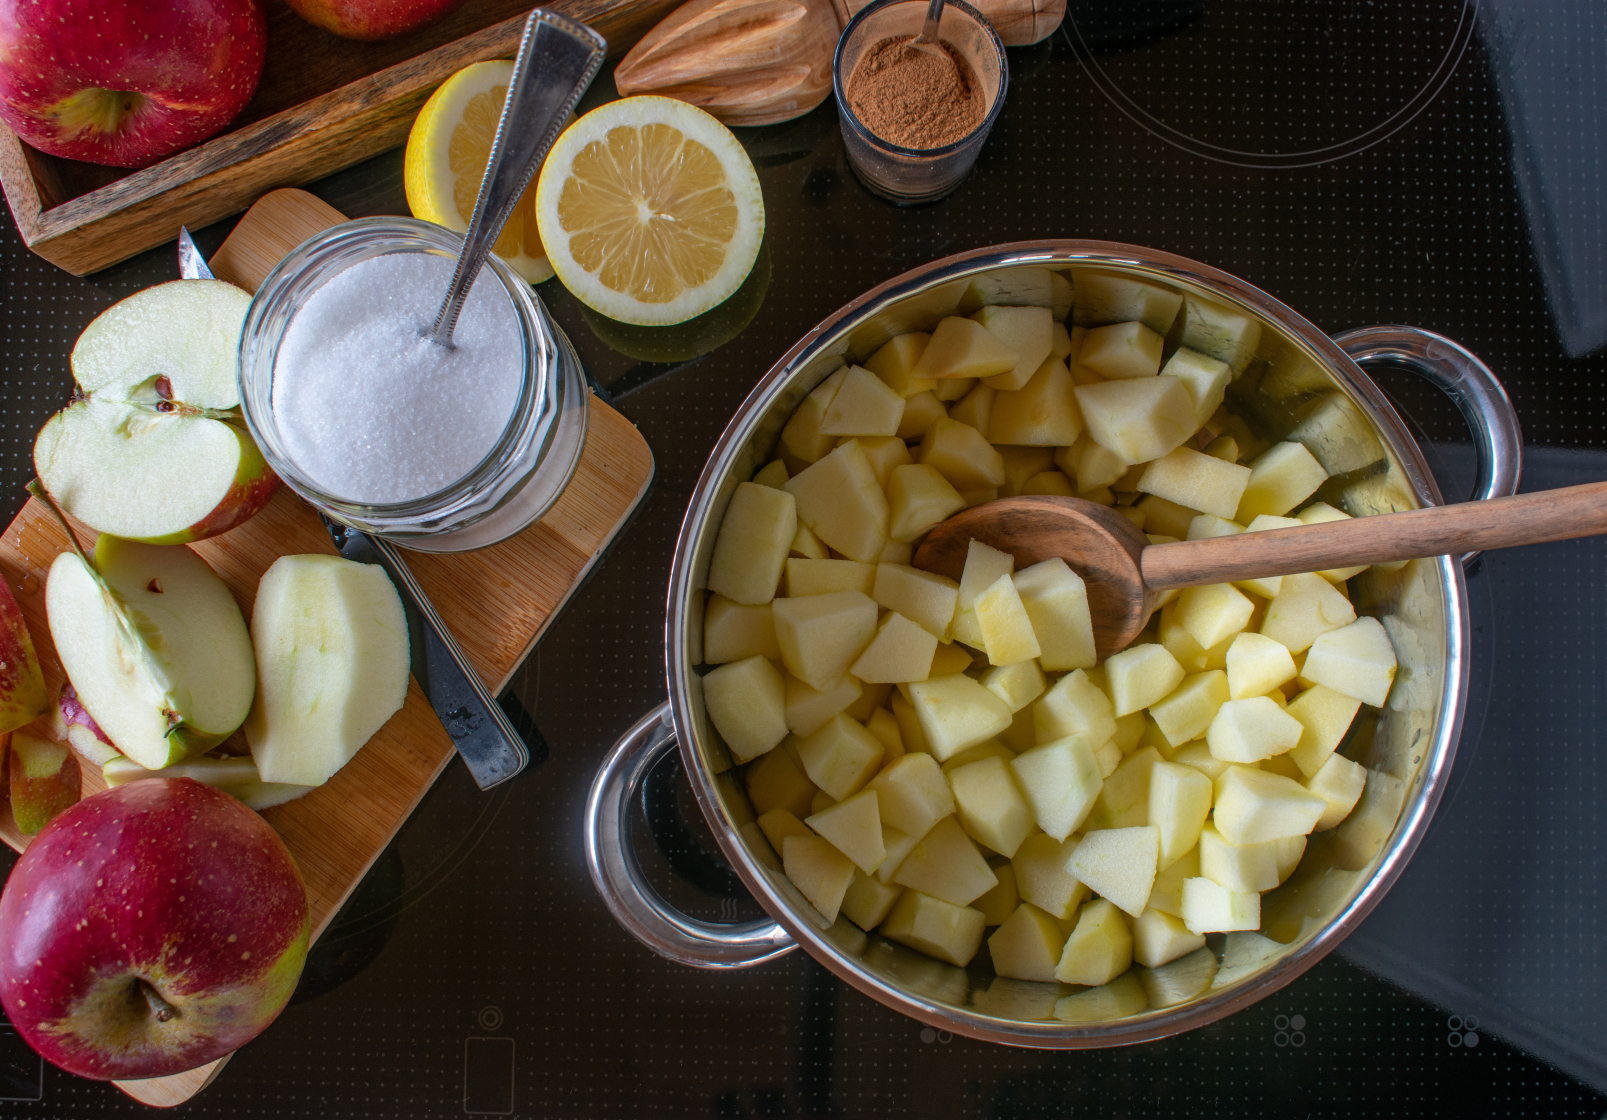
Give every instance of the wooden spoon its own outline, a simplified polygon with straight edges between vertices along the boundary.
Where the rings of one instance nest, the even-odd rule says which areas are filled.
[[[1022,496],[992,501],[954,515],[931,530],[913,555],[913,566],[957,579],[962,573],[971,538],[1012,554],[1018,569],[1051,557],[1062,557],[1086,582],[1097,650],[1101,659],[1126,647],[1147,624],[1161,590],[1567,539],[1607,533],[1607,481],[1535,493],[1216,538],[1153,545],[1126,517],[1103,505],[1076,498],[1047,495]]]

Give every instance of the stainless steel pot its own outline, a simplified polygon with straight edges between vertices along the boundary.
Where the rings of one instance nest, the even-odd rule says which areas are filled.
[[[1446,784],[1461,728],[1467,682],[1467,603],[1462,567],[1472,556],[1377,566],[1351,581],[1356,608],[1383,620],[1399,654],[1399,674],[1385,709],[1363,709],[1343,751],[1369,768],[1368,789],[1351,817],[1335,831],[1314,837],[1294,877],[1263,899],[1263,933],[1279,944],[1215,974],[1214,985],[1195,991],[1185,973],[1202,965],[1194,956],[1153,971],[1139,968],[1142,1010],[1123,1007],[1094,1022],[1065,1022],[1054,1018],[1054,1004],[1070,987],[997,978],[984,961],[959,970],[860,930],[843,917],[829,926],[784,876],[757,828],[745,791],[705,714],[700,687],[702,590],[717,530],[732,492],[773,456],[781,428],[804,396],[845,361],[863,359],[894,334],[925,329],[979,299],[975,281],[997,290],[1046,291],[1041,269],[1115,271],[1250,313],[1263,324],[1260,345],[1227,402],[1264,438],[1299,440],[1332,475],[1319,496],[1357,516],[1442,502],[1417,443],[1361,365],[1389,361],[1406,364],[1450,393],[1472,426],[1481,455],[1480,499],[1517,491],[1522,439],[1509,399],[1487,367],[1462,346],[1426,331],[1394,326],[1357,330],[1331,339],[1285,305],[1233,276],[1171,254],[1109,242],[1043,241],[999,246],[956,255],[901,275],[858,298],[819,325],[770,370],[739,410],[715,448],[692,497],[677,546],[668,595],[666,654],[669,701],[644,718],[616,745],[597,776],[587,806],[585,844],[590,873],[601,896],[622,925],[658,954],[696,967],[740,969],[800,947],[866,995],[934,1027],[982,1039],[1032,1047],[1081,1048],[1142,1042],[1204,1025],[1266,996],[1314,965],[1363,919],[1395,881],[1421,839]],[[729,926],[700,922],[673,911],[644,881],[630,844],[629,811],[649,767],[676,743],[704,814],[732,866],[772,919]],[[1215,957],[1225,951],[1222,935],[1212,935],[1207,950]]]

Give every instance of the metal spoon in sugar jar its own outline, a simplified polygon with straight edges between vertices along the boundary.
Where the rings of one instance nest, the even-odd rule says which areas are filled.
[[[1172,589],[1547,542],[1607,533],[1607,481],[1553,490],[1206,539],[1154,544],[1127,518],[1105,505],[1068,496],[1034,495],[997,499],[958,513],[931,529],[913,555],[913,566],[960,580],[972,539],[1013,555],[1017,570],[1052,557],[1061,557],[1085,582],[1099,659],[1126,648],[1148,624],[1160,592]]]

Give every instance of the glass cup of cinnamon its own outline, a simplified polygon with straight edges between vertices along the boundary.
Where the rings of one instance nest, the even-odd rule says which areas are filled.
[[[1008,84],[1008,66],[1002,43],[987,18],[962,0],[948,0],[939,26],[939,45],[911,45],[910,41],[923,30],[928,0],[875,0],[851,19],[840,38],[833,62],[834,89],[849,163],[870,191],[899,204],[933,202],[954,190],[970,171],[1003,104]]]

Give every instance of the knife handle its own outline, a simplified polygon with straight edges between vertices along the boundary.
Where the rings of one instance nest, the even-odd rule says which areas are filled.
[[[342,526],[341,553],[350,559],[379,564],[387,572],[402,599],[408,617],[412,655],[412,671],[478,786],[484,791],[518,774],[528,765],[529,755],[525,742],[469,662],[397,549],[385,541]]]

